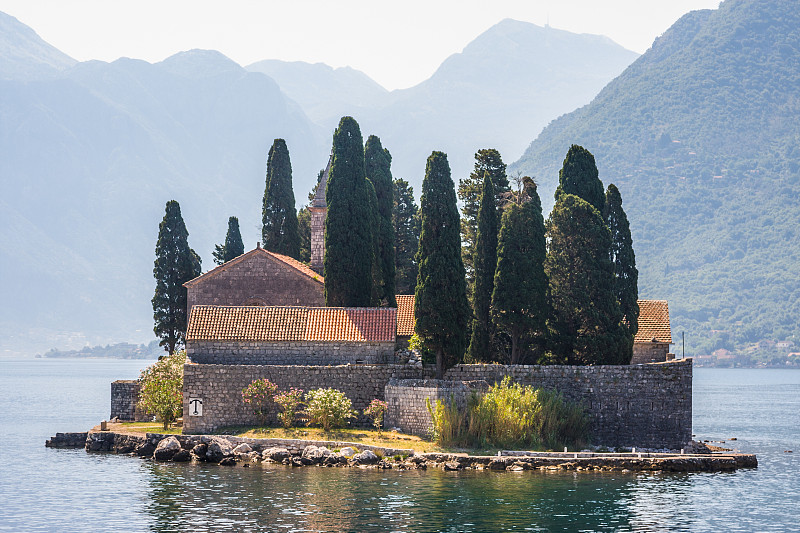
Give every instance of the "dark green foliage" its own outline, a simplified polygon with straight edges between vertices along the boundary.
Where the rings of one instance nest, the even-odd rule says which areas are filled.
[[[546,255],[545,230],[540,199],[534,181],[527,177],[524,182],[524,188],[517,192],[513,200],[506,208],[503,214],[498,245],[497,262],[492,299],[492,317],[496,329],[507,334],[511,340],[510,364],[517,364],[523,361],[522,342],[526,338],[535,347],[537,353],[541,354],[546,337],[546,323],[549,313],[548,300],[548,280],[544,270],[544,263]]]
[[[159,226],[159,234],[155,251],[154,274],[156,281],[156,288],[152,302],[155,323],[154,332],[161,340],[159,344],[170,354],[175,352],[176,346],[183,344],[187,323],[187,289],[182,285],[201,274],[201,258],[188,246],[188,232],[182,218],[179,203],[174,200],[167,202],[165,215]]]
[[[610,184],[607,190],[604,217],[612,236],[611,258],[614,264],[615,284],[615,290],[631,341],[638,331],[638,318],[639,314],[638,297],[638,275],[628,219],[622,206],[622,199],[618,189],[614,184]]]
[[[292,182],[292,169],[288,149],[283,139],[275,139],[270,149],[267,163],[266,186],[263,200],[262,215],[262,232],[263,246],[267,250],[299,259],[300,251],[300,238]]]
[[[555,195],[556,202],[561,194],[573,194],[585,200],[602,214],[604,210],[605,196],[602,183],[599,178],[594,156],[587,150],[581,146],[571,145],[563,162],[562,168],[559,172],[559,183]]]
[[[368,202],[370,213],[371,243],[372,255],[371,276],[372,274],[371,297],[371,306],[380,306],[383,293],[382,271],[381,266],[379,245],[380,231],[379,233],[380,218],[378,207],[377,195],[373,183],[367,178],[367,186]]]
[[[236,217],[230,217],[228,223],[228,229],[226,235],[225,241],[223,245],[216,245],[213,254],[215,264],[221,265],[234,258],[244,254],[244,246],[240,232],[238,218]]]
[[[378,300],[381,304],[396,308],[395,289],[395,237],[392,219],[394,199],[393,194],[393,184],[391,172],[391,156],[388,151],[382,147],[380,140],[377,136],[371,135],[366,142],[365,151],[365,166],[367,179],[371,182],[375,190],[377,207],[377,225],[372,229],[376,232],[377,250],[376,262],[378,269],[377,276],[375,280],[375,290]]]
[[[742,356],[758,351],[756,343],[763,340],[796,342],[800,336],[800,245],[800,208],[800,108],[797,97],[800,80],[800,13],[794,0],[726,0],[715,10],[692,11],[681,18],[618,78],[609,84],[591,104],[558,119],[545,129],[519,162],[518,169],[541,176],[555,176],[568,144],[575,142],[592,148],[604,175],[610,176],[625,196],[625,207],[635,241],[640,296],[669,300],[673,335],[686,331],[686,356],[709,354],[722,347]]]
[[[463,206],[461,220],[462,258],[467,274],[468,293],[471,297],[473,292],[474,276],[473,258],[475,253],[475,249],[478,225],[477,220],[484,176],[487,172],[493,184],[498,208],[497,220],[501,218],[500,205],[500,198],[510,190],[509,182],[506,171],[506,167],[499,152],[495,149],[481,149],[475,155],[474,169],[467,178],[460,180],[458,186],[458,197]]]
[[[587,202],[574,195],[565,193],[560,195],[547,223],[548,254],[545,263],[545,271],[549,279],[552,312],[551,333],[554,362],[562,364],[629,364],[629,338],[622,322],[622,313],[614,289],[614,267],[610,258],[611,234],[599,212]]]
[[[494,287],[494,276],[497,263],[497,235],[498,231],[497,212],[494,187],[488,171],[484,175],[483,189],[480,198],[480,207],[477,218],[478,228],[476,238],[475,253],[473,257],[474,275],[474,282],[472,298],[472,305],[473,317],[470,342],[467,354],[467,360],[471,362],[490,362],[492,358],[490,351],[492,333],[490,312],[491,304],[491,298]]]
[[[467,299],[464,267],[461,259],[459,221],[455,191],[446,154],[435,150],[427,160],[425,177],[422,185],[421,210],[421,232],[417,257],[419,268],[415,297],[416,332],[427,347],[436,352],[437,376],[441,380],[445,368],[459,362],[466,346],[466,334],[470,313]]]
[[[418,207],[414,202],[413,189],[408,182],[402,179],[396,179],[393,183],[394,198],[393,223],[395,236],[396,290],[397,294],[413,294],[415,289],[417,277],[417,269],[416,256],[419,240],[419,226]]]
[[[326,306],[367,307],[371,305],[373,252],[372,239],[372,215],[365,171],[363,142],[359,126],[352,117],[343,117],[333,136],[333,158],[326,191],[327,213],[325,224],[325,243],[324,266]]]

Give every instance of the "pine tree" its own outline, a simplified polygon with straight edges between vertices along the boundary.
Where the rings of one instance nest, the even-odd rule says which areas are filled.
[[[571,145],[563,162],[562,168],[559,172],[559,183],[554,198],[557,202],[561,194],[573,194],[583,199],[602,213],[604,212],[605,197],[603,185],[598,176],[598,170],[596,166],[594,156],[586,149],[577,145]]]
[[[378,215],[378,224],[375,229],[377,237],[377,264],[379,269],[378,274],[376,291],[380,302],[391,307],[396,307],[395,290],[395,268],[394,227],[392,221],[393,203],[393,185],[391,171],[391,156],[388,151],[382,147],[380,140],[377,136],[371,135],[366,142],[365,151],[365,163],[366,175],[373,185],[376,195]]]
[[[478,228],[476,238],[475,253],[473,258],[474,272],[474,285],[472,297],[473,318],[470,343],[467,353],[467,359],[471,362],[488,362],[492,360],[490,352],[491,342],[491,318],[490,314],[492,293],[494,289],[494,278],[497,262],[497,213],[494,186],[487,171],[484,175],[483,189],[480,198],[480,207],[477,219]]]
[[[586,201],[572,194],[561,194],[547,222],[547,237],[549,245],[545,268],[549,281],[552,311],[551,334],[555,362],[566,364],[626,364],[628,337],[622,322],[622,312],[614,290],[614,268],[611,258],[611,234],[599,211]]]
[[[396,290],[397,294],[413,294],[415,289],[417,277],[417,270],[416,256],[419,239],[419,225],[418,208],[414,201],[413,189],[408,182],[402,179],[395,179],[393,185],[394,198],[393,217],[393,223],[395,236]]]
[[[230,217],[228,223],[228,228],[224,244],[222,245],[217,244],[213,253],[214,261],[216,265],[221,265],[234,258],[244,254],[244,246],[240,232],[238,218],[236,217]]]
[[[511,364],[519,364],[522,359],[522,340],[527,339],[542,352],[547,330],[546,321],[549,315],[548,295],[548,280],[544,270],[546,251],[545,230],[540,199],[534,181],[527,177],[523,180],[524,188],[518,191],[513,200],[504,210],[498,243],[497,262],[491,308],[493,321],[497,330],[507,333],[511,339]]]
[[[275,139],[270,149],[267,163],[266,186],[263,200],[262,215],[262,236],[264,248],[270,251],[295,258],[299,258],[300,250],[300,238],[292,182],[292,169],[288,149],[283,139]]]
[[[326,191],[327,211],[325,226],[325,242],[324,269],[326,305],[337,307],[367,307],[371,304],[373,255],[372,251],[371,216],[365,168],[363,142],[359,126],[352,117],[342,117],[333,137],[333,158]]]
[[[417,261],[419,268],[415,296],[416,332],[427,347],[436,353],[437,378],[442,379],[446,367],[457,363],[463,355],[470,312],[466,294],[465,272],[461,257],[460,244],[459,219],[454,187],[446,154],[434,151],[428,159],[422,188],[421,209],[421,231]]]
[[[468,177],[459,181],[458,190],[458,198],[462,201],[461,236],[463,245],[462,252],[462,258],[467,274],[467,286],[470,297],[473,292],[474,276],[474,269],[473,260],[478,226],[477,219],[484,176],[487,171],[492,181],[498,206],[501,197],[510,191],[509,182],[506,171],[506,167],[499,152],[495,149],[481,149],[475,155],[474,169]],[[499,207],[496,220],[500,220],[501,214]]]
[[[167,202],[165,215],[159,226],[159,233],[155,251],[156,256],[153,273],[156,280],[156,288],[152,302],[155,323],[154,332],[161,340],[159,344],[170,354],[175,352],[176,346],[183,344],[187,323],[187,289],[182,285],[201,274],[201,258],[188,246],[188,232],[182,218],[179,203],[174,200]]]
[[[615,292],[620,305],[632,346],[632,340],[638,330],[638,318],[639,314],[638,299],[638,272],[636,265],[629,223],[625,212],[622,206],[622,200],[620,192],[614,184],[610,184],[607,189],[604,218],[611,232],[612,241],[611,254],[611,259],[614,265],[615,285]]]

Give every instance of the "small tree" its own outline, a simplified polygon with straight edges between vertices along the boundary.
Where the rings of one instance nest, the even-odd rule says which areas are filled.
[[[629,223],[625,212],[622,206],[622,200],[620,192],[614,184],[609,184],[607,191],[604,218],[611,232],[612,240],[611,258],[614,264],[615,284],[615,291],[620,304],[632,345],[632,339],[638,331],[638,318],[639,314],[638,297],[638,271],[636,265]]]
[[[380,434],[382,429],[385,412],[388,408],[387,402],[377,399],[373,399],[367,408],[363,412],[364,415],[371,418],[374,426]]]
[[[375,261],[377,266],[376,287],[378,299],[381,303],[396,308],[395,291],[395,242],[394,227],[392,222],[394,197],[391,170],[391,156],[388,150],[382,147],[380,140],[377,136],[371,135],[367,140],[365,147],[365,166],[367,179],[372,183],[376,196],[377,220],[374,230],[377,243],[377,248]]]
[[[394,204],[392,217],[395,236],[396,290],[398,294],[413,294],[416,285],[417,273],[416,253],[418,248],[420,226],[419,228],[418,206],[414,203],[413,189],[408,182],[402,179],[395,179],[394,184]]]
[[[186,362],[185,352],[180,351],[168,356],[161,356],[158,361],[141,372],[139,380],[139,395],[138,406],[147,413],[155,415],[157,420],[161,422],[165,431],[175,420],[182,415],[183,405],[182,389],[183,381],[183,367]]]
[[[267,419],[274,403],[274,397],[278,389],[277,385],[273,384],[270,380],[264,378],[255,380],[242,390],[242,398],[244,403],[249,405],[255,414],[257,415],[262,426],[266,425]]]
[[[241,235],[237,217],[230,217],[228,223],[228,228],[224,244],[222,245],[215,245],[215,249],[213,253],[214,261],[217,265],[221,265],[243,254],[244,254],[244,246]]]
[[[281,410],[278,414],[279,421],[284,428],[288,428],[292,427],[296,414],[302,404],[303,396],[303,390],[292,387],[287,391],[281,391],[274,396],[274,400]]]
[[[306,412],[310,419],[308,424],[321,424],[325,432],[334,428],[342,427],[346,425],[349,419],[355,417],[357,413],[352,408],[352,402],[343,392],[332,388],[321,388],[309,391],[306,395]]]

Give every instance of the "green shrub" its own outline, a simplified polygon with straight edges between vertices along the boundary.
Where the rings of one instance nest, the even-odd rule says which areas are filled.
[[[278,417],[283,427],[287,429],[292,427],[296,414],[302,404],[303,390],[292,387],[287,391],[282,391],[274,395],[273,400],[282,410],[278,413]]]
[[[306,395],[306,412],[309,417],[309,425],[314,424],[320,424],[325,431],[345,426],[350,418],[356,417],[356,413],[352,408],[352,402],[343,392],[336,389],[328,388],[324,389],[320,388],[309,391]]]
[[[588,430],[588,419],[581,405],[567,401],[557,392],[513,383],[507,376],[501,384],[490,387],[489,391],[481,397],[471,396],[466,410],[459,410],[453,400],[446,406],[438,400],[434,409],[428,404],[434,423],[434,438],[438,444],[446,446],[499,447],[503,448],[560,449],[564,446],[577,447],[586,441]]]
[[[139,395],[138,406],[147,413],[155,415],[156,419],[162,423],[164,431],[182,414],[183,402],[182,392],[183,378],[183,367],[186,361],[186,355],[183,350],[170,355],[160,357],[158,361],[141,372],[139,380]]]
[[[266,378],[255,380],[242,390],[242,396],[244,403],[248,404],[259,419],[262,426],[265,425],[271,408],[274,403],[273,398],[279,388]]]
[[[364,415],[369,417],[373,420],[373,425],[380,435],[382,429],[385,412],[388,408],[387,402],[377,399],[373,399],[367,408],[363,412]]]

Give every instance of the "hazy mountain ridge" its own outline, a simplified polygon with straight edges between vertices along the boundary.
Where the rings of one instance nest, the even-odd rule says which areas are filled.
[[[797,208],[800,195],[800,125],[800,102],[795,94],[800,82],[800,17],[791,1],[726,0],[718,10],[692,12],[681,18],[643,55],[610,84],[590,104],[551,123],[533,143],[513,168],[537,176],[547,192],[554,190],[561,161],[570,143],[583,144],[595,154],[603,181],[619,185],[631,222],[640,273],[640,294],[644,297],[670,299],[674,332],[687,331],[687,347],[697,354],[725,348],[741,352],[763,339],[783,341],[800,335],[796,319],[800,306],[800,212]]]
[[[15,18],[0,11],[0,79],[32,80],[39,79],[44,79],[54,76],[59,72],[75,64],[75,60],[45,42],[29,27],[21,23]]]

